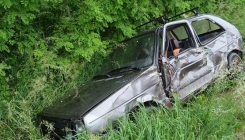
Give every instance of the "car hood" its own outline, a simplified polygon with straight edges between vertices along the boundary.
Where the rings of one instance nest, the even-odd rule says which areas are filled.
[[[65,95],[57,100],[50,106],[42,111],[39,115],[43,116],[59,118],[66,119],[78,119],[88,111],[99,103],[118,90],[130,82],[144,72],[143,70],[139,71],[140,70],[136,71],[133,71],[124,73],[120,75],[114,76],[114,77],[90,82],[86,83],[79,87],[75,89],[71,92]]]

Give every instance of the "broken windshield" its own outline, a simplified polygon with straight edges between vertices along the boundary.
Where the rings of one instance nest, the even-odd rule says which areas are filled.
[[[98,75],[105,75],[113,71],[121,72],[120,70],[126,71],[121,68],[131,67],[129,68],[133,68],[129,70],[134,70],[142,68],[150,65],[153,64],[153,59],[154,39],[154,33],[149,33],[151,34],[148,34],[133,38],[128,40],[121,43],[116,44],[112,53],[106,58],[99,71]]]

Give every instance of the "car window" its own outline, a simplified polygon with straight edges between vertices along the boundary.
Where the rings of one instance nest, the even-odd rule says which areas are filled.
[[[185,26],[181,26],[172,30],[176,36],[176,39],[178,39],[178,41],[183,40],[188,38],[188,35],[184,27]]]
[[[184,52],[190,48],[196,47],[195,46],[193,42],[193,37],[190,32],[188,25],[185,23],[180,23],[182,24],[170,25],[168,28],[167,26],[165,42],[164,45],[165,45],[164,49],[165,48],[164,56],[170,59],[177,55],[182,54],[180,53]]]
[[[192,26],[194,29],[201,43],[203,43],[203,44],[208,42],[212,40],[213,38],[217,37],[220,33],[224,31],[224,29],[216,23],[213,21],[206,19],[203,19],[195,21],[192,22]]]
[[[103,65],[100,68],[97,74],[97,75],[101,75],[109,72],[116,69],[126,67],[140,68],[149,66],[154,63],[153,62],[154,41],[155,35],[154,37],[154,32],[150,32],[150,33],[127,40],[118,44],[114,45],[113,52],[103,61]]]

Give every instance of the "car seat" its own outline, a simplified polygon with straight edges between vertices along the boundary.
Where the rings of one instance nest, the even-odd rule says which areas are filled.
[[[179,54],[182,50],[182,48],[180,48],[178,41],[176,39],[172,39],[170,40],[173,48],[173,55],[175,56]]]

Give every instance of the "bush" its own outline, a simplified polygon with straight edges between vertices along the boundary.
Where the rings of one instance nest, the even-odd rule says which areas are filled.
[[[245,34],[243,21],[244,5],[241,0],[233,1],[226,0],[218,2],[214,0],[208,1],[199,0],[197,1],[165,1],[159,0],[139,2],[135,1],[124,1],[120,0],[113,2],[109,0],[101,0],[97,1],[83,0],[72,1],[64,0],[37,0],[33,1],[17,0],[6,0],[0,3],[0,14],[1,18],[0,29],[0,58],[1,56],[0,68],[0,139],[34,139],[43,138],[38,129],[35,118],[37,113],[50,104],[58,97],[63,95],[71,89],[84,82],[89,80],[95,73],[105,57],[112,51],[111,44],[132,36],[138,32],[135,27],[155,17],[166,14],[167,16],[171,16],[175,14],[200,5],[199,13],[208,12],[213,13],[215,12],[238,26],[243,34]],[[230,12],[235,9],[237,12]]]

